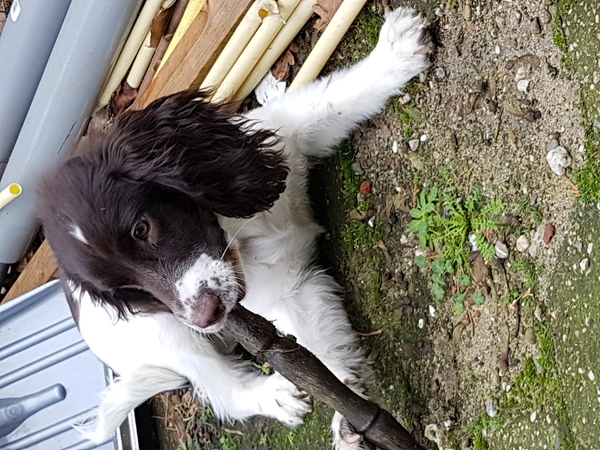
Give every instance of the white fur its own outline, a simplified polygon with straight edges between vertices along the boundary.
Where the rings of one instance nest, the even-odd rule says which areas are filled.
[[[388,99],[427,66],[427,48],[418,41],[425,23],[410,10],[402,9],[387,15],[376,49],[364,60],[349,69],[334,74],[286,95],[266,107],[250,112],[248,117],[271,129],[278,129],[284,143],[283,151],[290,169],[286,190],[270,211],[259,214],[250,220],[220,218],[220,223],[239,248],[247,291],[243,305],[270,320],[284,333],[296,336],[298,342],[316,354],[340,380],[351,382],[365,376],[366,363],[355,342],[355,338],[338,296],[338,286],[332,278],[311,265],[317,237],[322,230],[313,220],[306,191],[307,157],[322,157],[330,154],[334,145],[362,120],[380,111]],[[138,314],[126,321],[118,319],[109,309],[93,304],[89,296],[75,290],[74,296],[80,300],[80,329],[91,349],[122,378],[103,397],[95,430],[89,435],[98,443],[110,435],[129,409],[158,392],[174,388],[189,380],[198,396],[209,402],[217,415],[224,418],[242,420],[257,414],[273,417],[288,425],[298,425],[309,408],[308,403],[287,380],[277,374],[269,377],[259,376],[247,364],[219,353],[207,337],[185,326],[168,313]],[[182,279],[180,293],[184,298],[199,271],[210,271],[205,261],[199,261],[197,266]],[[358,437],[349,437],[345,441],[335,436],[337,448],[351,448]],[[337,414],[333,426],[338,433],[341,416]]]
[[[87,245],[89,245],[89,243],[84,234],[81,228],[75,224],[71,224],[69,232],[71,235],[81,242]]]

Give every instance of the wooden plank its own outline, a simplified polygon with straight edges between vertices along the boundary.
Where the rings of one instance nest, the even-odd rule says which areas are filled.
[[[217,0],[207,0],[206,5],[196,16],[190,24],[187,30],[160,69],[146,91],[136,99],[131,108],[136,109],[142,109],[154,100],[189,88],[195,88],[199,86],[201,79],[205,76],[234,27],[241,19],[251,4],[253,0],[239,0],[235,1]]]
[[[4,303],[11,300],[36,288],[47,282],[53,278],[58,270],[57,262],[47,241],[44,241],[25,268],[17,280],[8,292],[2,301]]]

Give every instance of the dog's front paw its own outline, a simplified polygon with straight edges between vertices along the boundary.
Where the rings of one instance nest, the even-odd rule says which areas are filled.
[[[355,428],[340,414],[336,412],[333,419],[331,427],[334,439],[333,446],[335,450],[377,450],[378,448],[369,442],[364,440],[363,436],[357,432]]]
[[[258,395],[259,406],[262,415],[274,418],[286,425],[291,426],[296,426],[302,423],[304,415],[310,412],[311,408],[310,402],[307,394],[300,392],[293,384],[278,373],[266,377]]]
[[[385,21],[381,29],[378,43],[375,50],[383,64],[387,65],[389,75],[397,77],[402,83],[417,75],[429,66],[430,55],[433,50],[433,46],[425,18],[419,15],[413,10],[409,8],[400,8],[394,11],[386,13]]]

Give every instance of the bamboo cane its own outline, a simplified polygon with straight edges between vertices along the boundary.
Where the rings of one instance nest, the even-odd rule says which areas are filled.
[[[297,35],[313,14],[313,7],[318,0],[302,0],[271,44],[266,50],[259,61],[248,75],[233,97],[232,101],[235,102],[243,101],[256,87],[268,72],[276,61]]]
[[[312,81],[316,78],[358,14],[366,2],[366,0],[344,0],[316,44],[288,89],[290,92],[295,90],[302,85]]]
[[[138,52],[143,42],[153,20],[159,12],[164,2],[167,4],[172,2],[172,0],[147,0],[142,9],[126,41],[102,93],[99,98],[96,109],[100,109],[108,104],[112,95],[120,85]]]
[[[264,7],[261,1],[255,1],[246,14],[236,29],[209,72],[201,84],[200,89],[214,89],[218,87],[229,72],[248,44],[262,23],[262,19],[260,15],[260,10]],[[274,0],[271,9],[270,13],[278,13],[277,4]]]
[[[262,24],[223,81],[216,91],[211,101],[217,103],[227,101],[231,99],[249,73],[259,60],[265,49],[270,44],[281,29],[301,0],[279,0],[278,4],[279,8],[279,14],[270,14],[264,19]]]

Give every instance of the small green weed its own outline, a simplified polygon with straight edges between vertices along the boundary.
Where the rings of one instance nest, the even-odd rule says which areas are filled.
[[[485,202],[482,195],[482,189],[478,189],[464,201],[456,193],[448,194],[436,188],[427,190],[423,190],[419,195],[416,208],[411,210],[412,221],[409,226],[410,230],[418,235],[421,245],[437,252],[440,258],[454,270],[467,265],[470,252],[468,245],[468,237],[471,233],[475,235],[476,243],[484,259],[489,261],[495,258],[495,247],[487,241],[485,233],[499,231],[499,226],[494,219],[502,213],[504,206],[500,200]]]
[[[432,276],[432,292],[435,298],[440,300],[444,298],[448,289],[447,276],[456,276],[455,291],[452,297],[455,312],[462,315],[466,299],[466,291],[471,285],[471,280],[468,274],[470,249],[469,234],[474,234],[476,244],[484,259],[489,261],[496,257],[495,247],[485,238],[487,234],[499,231],[499,226],[495,219],[502,213],[504,206],[500,200],[484,201],[481,188],[479,188],[464,200],[454,189],[449,193],[435,188],[421,190],[417,200],[417,205],[411,211],[412,220],[409,225],[409,230],[418,235],[421,245],[433,251],[435,256],[431,264]],[[418,255],[414,262],[421,267],[429,266],[426,255]],[[484,297],[480,292],[473,295],[473,302],[483,305]]]

